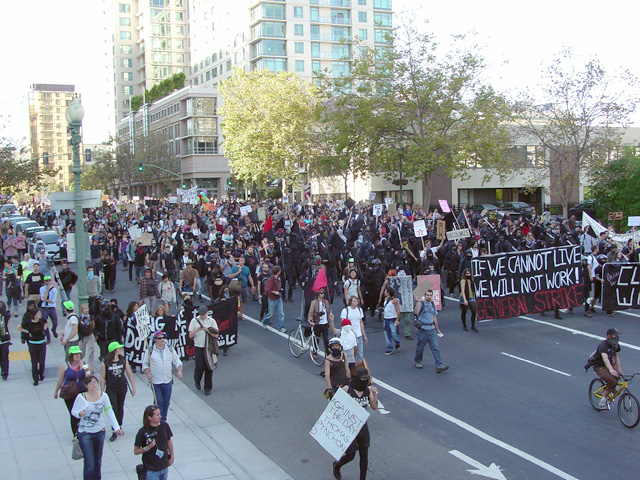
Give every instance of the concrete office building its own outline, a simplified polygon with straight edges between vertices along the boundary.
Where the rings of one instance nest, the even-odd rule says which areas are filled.
[[[40,165],[59,169],[58,173],[49,181],[52,185],[59,186],[61,190],[68,190],[69,185],[73,182],[72,167],[72,148],[69,142],[70,137],[67,130],[66,110],[74,96],[80,98],[80,94],[76,93],[74,85],[45,84],[33,84],[28,95],[31,154],[31,158],[39,158]]]
[[[130,100],[132,96],[141,94],[162,80],[180,72],[186,73],[189,64],[187,6],[187,0],[114,0],[115,26],[113,40],[115,118],[116,124],[130,112]]]

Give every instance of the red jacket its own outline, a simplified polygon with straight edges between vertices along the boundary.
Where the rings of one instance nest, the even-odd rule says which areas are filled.
[[[269,300],[276,300],[280,299],[280,295],[277,295],[273,292],[279,292],[280,288],[280,280],[276,276],[272,275],[267,281],[265,288],[265,292],[266,292]]]

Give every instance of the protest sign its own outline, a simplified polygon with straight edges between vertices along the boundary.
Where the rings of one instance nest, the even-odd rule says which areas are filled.
[[[33,268],[36,263],[39,261],[33,258],[30,258],[26,263],[25,267],[22,269],[25,269],[30,272],[33,272],[34,268]]]
[[[150,336],[151,331],[150,322],[150,316],[146,304],[142,304],[135,313],[136,323],[136,330],[138,334],[141,338],[146,339]]]
[[[285,195],[282,198],[282,203],[285,204],[291,203],[290,202],[289,196]]]
[[[127,213],[135,213],[137,209],[137,206],[134,204],[127,204],[125,207]]]
[[[452,241],[470,237],[470,233],[469,229],[465,228],[464,229],[460,229],[446,232],[446,234],[447,240]]]
[[[385,198],[384,200],[385,206],[387,206],[388,207],[392,202],[393,204],[393,199],[391,198]]]
[[[422,237],[427,236],[427,229],[424,220],[419,220],[413,222],[414,233],[416,237]]]
[[[395,215],[397,212],[397,205],[394,203],[390,203],[387,208],[389,217],[390,216],[395,216]]]
[[[178,202],[178,197],[176,196],[169,196],[168,198],[168,202],[171,204],[177,204]]]
[[[621,220],[623,217],[623,212],[610,212],[608,215],[608,219],[611,220]]]
[[[177,195],[182,197],[182,202],[185,203],[189,203],[192,199],[196,199],[197,201],[198,190],[197,192],[197,187],[193,187],[187,190],[186,190],[179,188],[177,190]]]
[[[516,252],[473,258],[472,263],[472,273],[474,278],[478,319],[501,319],[552,310],[556,308],[563,309],[581,306],[584,302],[584,298],[580,246],[576,245],[529,251]]]
[[[208,211],[216,211],[217,209],[216,205],[212,203],[204,203],[203,206],[203,210]]]
[[[381,216],[383,211],[383,205],[381,204],[377,204],[373,205],[373,215],[377,217]]]
[[[448,204],[448,202],[445,198],[445,200],[439,200],[439,203],[441,208],[444,213],[449,213],[451,210]]]
[[[189,199],[188,203],[191,205],[197,205],[199,201],[197,197],[195,197],[190,199]]]
[[[636,309],[640,308],[640,263],[608,263],[604,265],[602,293],[602,311],[620,310],[631,308]]]
[[[428,290],[432,290],[433,294],[433,302],[435,303],[437,310],[442,310],[441,287],[441,279],[439,275],[421,275],[417,276],[417,286],[413,293],[414,297],[419,300],[423,297]]]
[[[144,246],[150,246],[153,239],[153,235],[151,233],[145,232],[138,237],[137,241],[143,245]]]
[[[440,239],[444,240],[446,231],[446,221],[442,220],[438,220],[436,225],[437,227],[436,233],[436,237],[439,241]]]
[[[404,276],[387,277],[387,285],[395,290],[395,298],[399,299],[400,312],[405,313],[412,312],[414,307],[412,291],[413,289],[412,280],[411,276],[404,275]]]
[[[640,216],[631,216],[629,217],[628,218],[628,225],[629,227],[636,226],[640,226]]]
[[[370,192],[369,196],[369,200],[372,201],[374,201],[376,197],[376,193],[374,192]]]
[[[369,416],[369,412],[362,407],[340,387],[335,394],[309,433],[334,459],[339,460],[363,427]]]
[[[247,206],[241,206],[240,208],[240,212],[241,216],[243,216],[247,215],[252,211],[252,207],[249,205]]]
[[[258,219],[260,221],[265,221],[266,219],[266,212],[264,207],[260,207],[257,211]]]
[[[135,240],[140,237],[142,233],[139,227],[135,226],[133,227],[129,227],[128,230],[131,240]]]

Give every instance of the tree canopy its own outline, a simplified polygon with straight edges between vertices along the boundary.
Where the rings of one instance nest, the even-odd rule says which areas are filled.
[[[140,94],[132,97],[131,100],[131,111],[137,111],[142,106],[143,102],[152,103],[167,96],[171,93],[184,87],[186,78],[185,73],[181,72],[175,74],[170,77],[163,80],[154,85],[150,90],[145,90],[145,95]]]

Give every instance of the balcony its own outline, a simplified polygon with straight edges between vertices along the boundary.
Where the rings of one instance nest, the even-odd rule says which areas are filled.
[[[344,25],[351,25],[351,19],[348,17],[333,16],[329,17],[320,16],[318,17],[311,17],[310,22],[315,23],[333,24]]]
[[[332,6],[345,7],[351,7],[351,1],[349,0],[310,0],[310,5]]]

